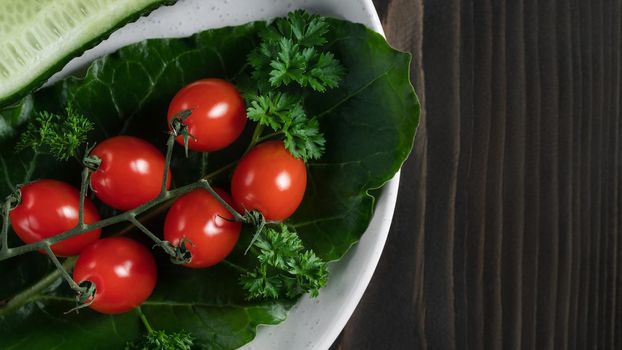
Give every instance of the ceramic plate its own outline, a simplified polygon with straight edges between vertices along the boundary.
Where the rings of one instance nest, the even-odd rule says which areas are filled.
[[[286,321],[278,326],[259,326],[257,337],[242,349],[255,349],[286,350],[297,349],[328,349],[345,325],[354,310],[371,278],[383,249],[390,226],[396,200],[399,180],[399,172],[384,188],[377,204],[373,220],[359,243],[351,249],[343,259],[330,266],[331,276],[327,287],[322,290],[318,298],[312,299],[305,297],[292,309]],[[171,37],[184,37],[205,29],[233,25],[285,15],[291,10],[302,8],[326,15],[338,17],[361,23],[381,33],[382,29],[376,12],[371,0],[301,0],[297,1],[271,0],[182,0],[172,6],[160,8],[149,15],[116,31],[106,40],[80,57],[73,60],[60,72],[53,76],[49,83],[56,81],[100,56],[107,54],[129,44],[150,38]]]

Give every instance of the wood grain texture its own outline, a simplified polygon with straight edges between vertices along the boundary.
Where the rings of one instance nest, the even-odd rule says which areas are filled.
[[[620,120],[622,22],[622,0],[469,0],[375,0],[389,43],[413,54],[412,79],[424,109],[413,153],[403,169],[396,212],[386,248],[367,292],[332,349],[622,349],[622,241],[620,237],[622,124]]]

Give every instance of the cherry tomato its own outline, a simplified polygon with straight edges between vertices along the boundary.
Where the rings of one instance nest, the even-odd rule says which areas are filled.
[[[91,185],[97,197],[110,207],[120,210],[130,210],[143,204],[155,198],[160,192],[164,173],[165,159],[161,152],[153,145],[139,138],[128,136],[117,136],[105,140],[96,146],[90,154],[101,158],[101,163],[97,170],[91,175]],[[171,178],[170,169],[166,188],[170,187]]]
[[[188,109],[193,113],[184,120],[189,132],[193,136],[189,140],[188,147],[193,150],[203,152],[209,152],[223,149],[232,143],[239,137],[243,130],[247,120],[244,101],[235,86],[227,81],[220,79],[203,79],[192,83],[181,89],[173,98],[168,108],[168,117],[169,123],[175,114]],[[178,136],[177,143],[184,144],[183,136]]]
[[[234,202],[239,209],[259,210],[267,220],[281,221],[292,215],[301,203],[304,195],[306,184],[306,168],[303,161],[292,156],[281,141],[268,141],[255,147],[243,157],[234,171],[232,179],[232,194]]]
[[[192,261],[184,266],[193,268],[205,268],[216,264],[222,260],[232,251],[238,240],[241,229],[241,223],[232,221],[233,217],[207,190],[199,189],[187,194],[178,199],[167,213],[164,228],[164,238],[175,246],[179,245],[181,240],[184,239],[192,256]],[[221,189],[214,190],[227,202],[231,202],[229,195]]]
[[[80,194],[77,189],[66,183],[54,180],[39,180],[20,187],[21,201],[9,214],[12,227],[20,239],[27,244],[33,243],[59,234],[75,228],[78,223]],[[52,251],[58,256],[72,256],[78,254],[88,245],[100,238],[101,230],[97,229],[59,242],[51,246]],[[100,221],[100,216],[95,206],[89,199],[85,197],[84,208],[84,222],[88,224]]]
[[[133,240],[122,237],[114,237],[102,239],[88,246],[80,255],[74,267],[73,278],[79,284],[85,281],[89,281],[95,284],[96,290],[93,301],[89,307],[104,314],[116,314],[129,311],[143,303],[151,294],[156,284],[157,276],[157,270],[155,260],[150,251],[143,245]]]

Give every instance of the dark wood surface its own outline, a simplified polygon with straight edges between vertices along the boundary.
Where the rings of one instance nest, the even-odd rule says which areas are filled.
[[[621,126],[620,117],[622,0],[470,0],[375,0],[390,44],[414,54],[412,78],[422,103],[422,119],[414,151],[403,169],[397,207],[387,244],[372,281],[356,311],[332,349],[622,349],[622,261],[620,233]]]

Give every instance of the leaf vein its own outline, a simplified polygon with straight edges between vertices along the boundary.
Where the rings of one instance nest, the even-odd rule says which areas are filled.
[[[332,112],[336,109],[371,86],[379,80],[388,75],[391,70],[396,66],[392,65],[389,69],[375,77],[370,81],[361,87],[349,94],[345,96],[340,100],[326,110],[318,114],[316,118],[321,118],[326,115]]]

